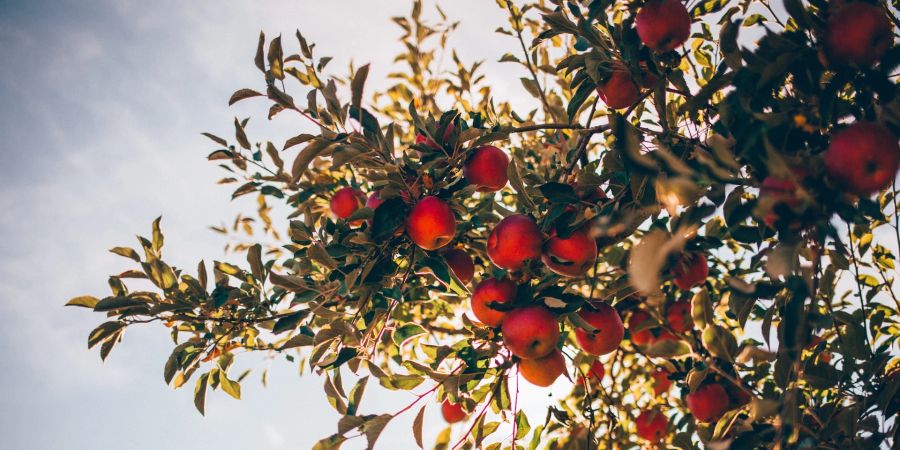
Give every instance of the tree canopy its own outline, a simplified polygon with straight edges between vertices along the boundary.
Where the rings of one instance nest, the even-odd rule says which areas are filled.
[[[401,414],[416,414],[408,448],[566,449],[660,447],[671,448],[887,448],[897,444],[900,373],[896,254],[900,245],[900,217],[895,179],[900,161],[896,1],[751,0],[553,0],[484,2],[483,8],[501,8],[510,20],[496,28],[510,43],[496,58],[521,69],[520,88],[533,99],[534,110],[518,110],[491,92],[492,84],[513,82],[485,78],[481,62],[468,62],[446,45],[457,24],[440,10],[425,15],[416,0],[409,16],[392,19],[402,31],[402,52],[394,58],[389,88],[367,93],[368,64],[339,74],[304,35],[268,37],[261,33],[254,62],[261,75],[259,85],[237,90],[228,102],[268,102],[268,120],[298,114],[318,129],[278,142],[252,137],[249,118],[236,118],[228,139],[204,132],[216,147],[207,157],[227,173],[219,183],[236,185],[232,197],[255,196],[258,209],[217,230],[232,239],[227,249],[247,255],[243,267],[217,261],[187,271],[164,261],[160,219],[136,249],[117,246],[110,251],[132,260],[132,268],[109,277],[110,295],[76,297],[67,304],[91,309],[107,319],[88,335],[105,360],[129,327],[160,323],[171,333],[174,347],[164,365],[164,381],[176,388],[192,383],[199,413],[211,388],[239,399],[246,374],[230,371],[234,359],[252,351],[281,355],[325,380],[324,394],[342,419],[314,448],[333,449],[350,439],[365,439],[372,448],[386,424]],[[567,382],[572,391],[539,418],[519,410],[516,377],[540,386]],[[378,411],[362,406],[367,383],[416,394],[400,411]],[[465,421],[464,427],[447,428],[434,443],[422,442],[423,409],[438,402],[447,422]],[[153,290],[129,289],[132,278],[151,282]],[[443,57],[452,59],[450,70],[437,68]]]

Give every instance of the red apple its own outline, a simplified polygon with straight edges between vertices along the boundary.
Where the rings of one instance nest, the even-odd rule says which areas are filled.
[[[616,65],[610,77],[602,84],[598,86],[597,91],[602,101],[611,109],[621,109],[629,107],[639,100],[640,96],[640,89],[627,68],[622,65]]]
[[[596,241],[590,236],[588,227],[585,226],[573,232],[568,238],[561,238],[553,234],[544,245],[541,258],[545,265],[553,272],[562,276],[577,277],[585,274],[595,263],[598,253]]]
[[[662,440],[666,433],[666,429],[668,425],[668,418],[656,408],[644,411],[636,418],[635,422],[638,436],[648,441],[654,442],[658,442]]]
[[[522,268],[526,261],[540,256],[543,236],[535,221],[525,214],[513,214],[500,221],[490,233],[487,244],[487,253],[492,262],[497,266],[509,270],[518,270]]]
[[[586,307],[579,312],[580,317],[598,330],[593,332],[580,328],[575,329],[576,341],[585,352],[594,355],[600,355],[607,354],[617,349],[624,336],[624,327],[618,312],[606,302],[594,302],[591,307]]]
[[[826,28],[824,38],[824,45],[829,61],[840,65],[847,65],[870,66],[881,59],[890,48],[894,40],[891,21],[882,8],[865,2],[853,2],[845,5],[830,16]]]
[[[729,398],[725,389],[719,383],[711,383],[700,387],[694,392],[687,395],[686,400],[689,409],[691,413],[698,421],[705,422],[711,422],[719,419],[723,413],[727,410]]]
[[[769,227],[774,229],[777,221],[781,218],[776,210],[777,205],[782,204],[793,210],[801,205],[801,199],[798,193],[799,187],[797,181],[805,178],[808,174],[804,169],[791,169],[794,173],[794,177],[784,178],[772,175],[765,178],[761,184],[758,205],[757,216],[762,218],[763,222]]]
[[[693,329],[694,325],[691,313],[691,302],[684,300],[673,302],[667,309],[667,320],[670,327],[676,332],[683,333]]]
[[[642,310],[635,310],[631,315],[628,321],[628,326],[630,333],[631,341],[635,344],[641,346],[649,345],[654,338],[653,333],[651,328],[645,328],[638,330],[636,329],[650,319],[651,320],[650,314]]]
[[[406,221],[406,231],[412,241],[425,250],[435,250],[448,244],[454,238],[456,230],[456,219],[453,211],[447,203],[437,197],[427,196],[420,200],[411,210]]]
[[[361,190],[350,187],[345,187],[338,190],[333,196],[330,201],[330,207],[335,216],[342,219],[348,218],[358,209],[362,207],[365,197]]]
[[[705,254],[699,253],[684,253],[676,264],[673,269],[673,273],[675,277],[674,282],[677,287],[683,290],[689,290],[693,287],[702,284],[706,279],[709,273],[709,269]]]
[[[477,191],[482,192],[493,192],[498,191],[504,187],[508,181],[507,168],[509,164],[509,159],[505,152],[498,148],[493,146],[483,146],[474,150],[472,154],[466,162],[464,166],[464,173],[465,177],[469,183],[475,186]]]
[[[416,144],[425,144],[434,149],[438,150],[442,148],[442,145],[438,144],[432,139],[427,137],[421,133],[417,133],[415,140]],[[453,123],[449,123],[444,132],[443,136],[443,140],[442,144],[447,142],[455,129],[455,125]]]
[[[653,386],[654,394],[658,396],[670,389],[672,382],[669,378],[669,372],[665,370],[661,369],[656,369],[651,375],[653,382]]]
[[[475,268],[471,257],[464,250],[456,248],[446,251],[443,256],[453,274],[464,284],[468,284],[473,279]]]
[[[535,359],[524,359],[519,362],[519,373],[525,380],[537,386],[544,387],[550,387],[558,377],[565,373],[566,369],[566,364],[564,356],[558,349],[554,348],[548,355]]]
[[[523,359],[536,359],[547,355],[555,349],[560,335],[559,327],[556,316],[546,308],[542,306],[535,305],[516,309],[508,312],[502,322],[501,327],[504,343],[513,354]]]
[[[509,280],[503,279],[488,278],[479,283],[474,290],[471,302],[471,306],[473,314],[479,321],[490,327],[499,327],[507,313],[494,309],[489,306],[490,303],[510,303],[514,301],[517,288],[515,283]]]
[[[890,131],[879,124],[867,122],[857,122],[833,134],[830,144],[824,156],[826,171],[830,178],[850,192],[860,196],[870,195],[890,185],[896,175],[900,162],[900,148],[897,137]]]
[[[467,413],[460,404],[451,403],[450,400],[444,400],[441,407],[442,416],[447,423],[457,423],[467,418]]]
[[[679,0],[649,0],[643,6],[638,13],[635,20],[638,35],[642,42],[652,50],[658,52],[666,52],[671,51],[680,46],[690,37],[691,18],[685,5]]]

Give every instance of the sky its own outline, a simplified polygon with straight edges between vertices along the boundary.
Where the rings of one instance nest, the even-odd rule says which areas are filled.
[[[194,410],[191,387],[174,391],[162,381],[163,364],[173,345],[164,329],[152,326],[130,329],[105,363],[86,346],[87,335],[103,318],[86,310],[61,306],[71,297],[87,294],[107,296],[106,275],[130,269],[129,261],[106,251],[113,246],[135,245],[135,234],[148,235],[151,221],[162,214],[167,262],[191,268],[200,260],[226,259],[223,238],[208,229],[252,208],[246,201],[229,201],[231,188],[215,185],[222,172],[204,158],[215,147],[199,133],[207,131],[228,137],[234,117],[254,116],[248,133],[277,142],[310,129],[309,125],[286,115],[268,123],[262,113],[267,102],[246,101],[230,109],[226,99],[238,88],[261,86],[262,80],[252,63],[258,34],[292,36],[297,27],[317,45],[318,54],[336,57],[329,67],[343,74],[351,58],[358,64],[373,62],[369,89],[385,85],[400,33],[389,17],[408,13],[410,2],[400,0],[327,2],[306,0],[280,1],[4,0],[0,2],[0,218],[0,392],[0,448],[9,450],[42,449],[304,449],[335,431],[337,417],[324,398],[321,377],[297,375],[297,366],[284,360],[239,357],[236,367],[255,369],[244,384],[241,402],[218,392],[209,395],[205,418]],[[466,61],[486,60],[484,68],[496,96],[527,107],[532,99],[522,96],[516,67],[496,62],[513,44],[492,30],[507,23],[502,10],[487,0],[443,0],[441,5],[452,19],[466,18],[450,42]],[[387,427],[376,449],[410,448],[413,411]],[[379,391],[371,382],[363,412],[391,412],[408,403],[410,394]],[[430,443],[444,427],[435,404],[426,414],[425,441]],[[523,402],[536,409],[553,400],[546,392],[523,386]],[[262,368],[270,368],[268,389],[258,383]],[[360,441],[344,445],[346,449],[363,448]]]

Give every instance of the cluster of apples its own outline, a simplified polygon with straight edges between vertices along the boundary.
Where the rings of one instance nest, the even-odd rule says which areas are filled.
[[[866,121],[858,121],[847,125],[832,134],[829,144],[822,156],[825,174],[832,185],[848,193],[862,197],[871,195],[891,185],[900,167],[900,145],[894,133],[882,124]],[[869,67],[879,62],[893,44],[893,27],[885,9],[867,2],[838,0],[833,2],[823,34],[820,38],[820,58],[824,65],[842,71]],[[802,213],[807,205],[801,192],[804,181],[813,176],[806,168],[796,167],[790,169],[790,173],[773,174],[763,180],[760,191],[760,204],[758,214],[766,225],[775,228],[780,220],[786,220],[785,226],[790,229],[800,229],[803,224],[794,217],[786,217],[782,212]]]
[[[684,4],[678,0],[650,0],[643,5],[635,18],[636,30],[641,42],[655,53],[666,53],[672,51],[683,44],[690,37],[691,18]],[[640,76],[635,76],[622,61],[615,60],[612,64],[610,75],[596,88],[600,98],[610,109],[623,109],[634,105],[641,97],[642,90],[654,87],[659,79],[643,64]]]

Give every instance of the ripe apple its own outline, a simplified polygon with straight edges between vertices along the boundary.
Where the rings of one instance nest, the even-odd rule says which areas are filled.
[[[683,290],[689,290],[693,287],[702,284],[707,278],[709,271],[705,254],[699,253],[684,253],[674,267],[673,273],[675,277],[674,282],[677,287]]]
[[[879,6],[863,2],[853,2],[845,5],[831,15],[826,26],[824,38],[824,43],[829,62],[841,65],[847,65],[870,66],[881,59],[893,44],[892,24],[884,10]]]
[[[437,143],[432,139],[420,132],[416,134],[415,143],[418,144],[425,144],[434,149],[438,150],[442,148],[442,145]],[[453,123],[449,123],[444,132],[443,136],[443,140],[442,144],[447,142],[455,129],[455,125]]]
[[[441,408],[442,416],[447,423],[455,423],[464,420],[468,414],[460,404],[451,403],[449,399],[443,401]]]
[[[691,18],[685,5],[679,0],[649,0],[643,6],[638,13],[635,20],[638,35],[642,42],[652,50],[658,52],[669,52],[682,45],[690,36]]]
[[[726,391],[721,384],[715,383],[711,383],[700,387],[695,392],[691,393],[686,396],[686,401],[691,414],[698,420],[702,422],[709,422],[717,420],[727,410],[729,399]]]
[[[472,154],[466,162],[464,166],[464,173],[465,177],[470,184],[476,186],[476,190],[480,192],[493,192],[498,191],[504,187],[508,181],[507,169],[509,164],[509,159],[505,152],[498,148],[493,146],[483,146],[474,150]]]
[[[504,342],[513,354],[523,359],[536,359],[547,355],[555,349],[560,335],[559,327],[556,316],[549,310],[543,306],[535,305],[516,309],[508,312],[502,322],[501,327]]]
[[[760,187],[760,194],[755,213],[757,217],[761,217],[764,223],[771,228],[775,229],[777,221],[781,218],[777,210],[777,205],[783,205],[791,209],[796,209],[801,206],[802,201],[799,192],[800,187],[797,182],[808,176],[808,172],[800,168],[792,169],[793,176],[786,178],[779,176],[771,175],[765,178]],[[800,224],[791,223],[791,229],[799,228]]]
[[[515,299],[517,287],[515,283],[506,279],[501,279],[489,278],[482,281],[475,287],[471,301],[471,306],[473,314],[477,319],[486,325],[493,328],[500,326],[507,312],[494,309],[489,306],[490,303],[511,303]]]
[[[463,284],[467,284],[473,279],[475,268],[471,257],[464,250],[457,248],[446,251],[443,255],[448,266],[453,273]]]
[[[580,328],[575,329],[576,341],[585,352],[594,355],[601,355],[609,353],[617,349],[624,336],[624,327],[618,312],[611,306],[604,302],[594,302],[591,306],[583,309],[579,312],[580,317],[598,330],[593,332]]]
[[[676,332],[683,333],[693,329],[694,325],[691,313],[691,302],[684,300],[673,302],[667,309],[667,320],[670,327]]]
[[[427,196],[420,200],[411,210],[406,221],[406,231],[412,241],[425,250],[435,250],[448,244],[454,238],[456,231],[456,219],[453,211],[446,202],[433,196]]]
[[[585,274],[595,263],[598,252],[596,241],[590,236],[588,227],[585,226],[573,232],[568,238],[560,238],[553,233],[548,241],[544,244],[541,258],[545,265],[553,272],[562,276],[577,277]]]
[[[558,349],[554,348],[548,355],[535,359],[522,359],[519,363],[519,373],[525,380],[537,386],[544,387],[548,387],[552,385],[556,379],[566,371],[566,365],[564,356]]]
[[[344,187],[335,192],[330,201],[330,207],[335,216],[342,219],[348,218],[358,209],[362,206],[365,199],[364,193],[358,189],[350,187]]]
[[[826,171],[830,178],[850,192],[860,196],[868,196],[890,185],[900,167],[900,145],[896,136],[890,131],[879,124],[868,122],[857,122],[833,134],[830,144],[824,156]]]
[[[665,370],[661,369],[656,369],[651,375],[653,382],[653,387],[654,393],[657,397],[670,389],[672,382],[669,378],[669,372]]]
[[[623,65],[617,64],[609,78],[596,89],[601,99],[610,109],[621,109],[629,107],[639,100],[640,96],[640,89],[627,68]]]
[[[543,236],[535,221],[527,215],[521,214],[513,214],[500,221],[490,233],[487,243],[487,253],[492,262],[497,266],[509,270],[518,270],[522,268],[526,261],[540,256]]]
[[[662,440],[666,433],[666,429],[668,425],[668,418],[661,412],[655,408],[643,411],[635,420],[638,436],[648,441],[655,442]]]
[[[649,345],[655,339],[651,328],[645,328],[638,330],[637,328],[651,319],[650,314],[643,310],[635,310],[628,319],[628,326],[630,333],[631,341],[635,344],[641,346]]]

